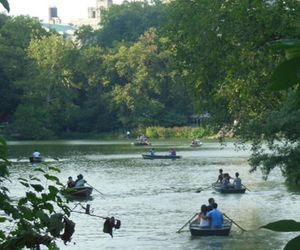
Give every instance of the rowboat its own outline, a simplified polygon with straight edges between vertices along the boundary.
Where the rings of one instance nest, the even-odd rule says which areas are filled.
[[[199,220],[196,219],[190,223],[189,228],[192,236],[227,236],[229,235],[231,230],[232,222],[226,219],[224,219],[223,224],[221,228],[220,228],[200,227],[200,225]]]
[[[203,143],[198,140],[193,141],[190,145],[192,147],[199,147],[203,145]]]
[[[132,145],[137,146],[149,146],[152,144],[150,142],[146,141],[136,141],[132,142]]]
[[[30,156],[29,159],[30,162],[33,163],[39,163],[43,161],[43,158],[41,157],[36,157]]]
[[[230,187],[226,188],[222,187],[222,184],[218,183],[213,183],[212,186],[215,190],[221,193],[226,194],[244,194],[246,190],[246,188],[242,188],[244,187],[238,189],[233,187]]]
[[[182,157],[178,155],[161,155],[153,154],[155,155],[147,154],[142,154],[143,159],[178,159]]]
[[[66,188],[61,190],[61,192],[64,196],[74,198],[86,198],[90,197],[93,190],[93,188],[91,187],[75,187],[73,188]]]

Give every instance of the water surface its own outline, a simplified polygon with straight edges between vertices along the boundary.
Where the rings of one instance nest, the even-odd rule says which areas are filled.
[[[59,242],[60,249],[80,249],[84,250],[103,249],[156,249],[207,249],[256,250],[282,249],[285,243],[298,234],[292,233],[275,233],[267,230],[257,229],[262,225],[280,219],[294,219],[300,221],[300,202],[298,198],[298,194],[288,191],[280,171],[273,171],[268,181],[262,180],[260,172],[250,173],[247,161],[249,150],[237,151],[232,143],[223,146],[215,142],[205,142],[201,148],[191,148],[188,141],[153,141],[153,147],[160,153],[167,153],[170,147],[175,147],[183,159],[175,160],[145,160],[140,156],[148,148],[132,146],[129,141],[103,141],[77,140],[79,141],[9,142],[9,157],[13,164],[11,168],[12,180],[37,173],[32,170],[37,166],[28,163],[28,156],[36,147],[46,158],[46,162],[51,165],[55,165],[61,167],[61,173],[57,176],[64,181],[69,176],[76,177],[80,172],[87,181],[104,195],[94,190],[92,200],[82,202],[82,205],[90,204],[94,214],[104,216],[113,216],[122,221],[121,229],[115,231],[113,240],[109,235],[102,232],[103,220],[83,214],[72,214],[71,218],[76,224],[76,231],[73,236],[73,241],[66,246]],[[187,226],[184,231],[179,234],[175,232],[189,220],[210,197],[214,197],[220,209],[240,225],[250,231],[243,233],[234,225],[229,237],[191,237]],[[251,191],[244,194],[231,194],[223,195],[215,192],[209,188],[201,192],[196,192],[200,187],[207,188],[217,179],[219,167],[232,175],[238,170],[243,182]],[[23,186],[14,183],[9,185],[12,194],[19,197],[24,191]],[[70,201],[69,205],[72,209],[79,201]],[[78,206],[75,210],[84,211]]]

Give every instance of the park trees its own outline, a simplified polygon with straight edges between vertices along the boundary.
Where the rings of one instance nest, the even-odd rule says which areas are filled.
[[[242,141],[249,140],[253,141],[253,153],[250,162],[254,170],[257,166],[261,166],[264,173],[268,174],[270,169],[276,166],[281,166],[284,173],[290,172],[288,165],[293,165],[294,170],[298,168],[297,159],[292,155],[297,155],[294,141],[290,135],[298,136],[296,143],[299,143],[299,134],[292,128],[298,118],[298,111],[290,105],[294,95],[286,91],[278,92],[270,90],[270,77],[276,66],[284,58],[282,53],[275,54],[270,48],[269,43],[275,40],[289,37],[296,38],[300,36],[298,26],[299,14],[299,3],[293,0],[287,1],[210,1],[173,1],[170,7],[170,22],[165,30],[176,50],[176,56],[179,62],[180,68],[187,71],[189,76],[188,82],[198,96],[198,106],[200,110],[208,110],[210,114],[214,116],[219,126],[230,125],[235,119],[239,122],[235,132]],[[270,158],[270,154],[260,150],[266,139],[275,159]],[[283,144],[279,149],[276,140],[280,138]],[[294,158],[293,163],[288,161]],[[288,148],[290,143],[294,146]],[[284,122],[285,126],[281,126]]]
[[[121,45],[116,52],[112,51],[106,58],[107,70],[106,76],[110,78],[106,79],[111,85],[112,109],[117,109],[118,118],[125,127],[133,127],[155,125],[161,124],[165,126],[186,124],[187,118],[188,110],[193,111],[189,108],[192,105],[190,101],[189,94],[179,76],[172,66],[175,62],[172,62],[172,51],[167,49],[165,38],[159,37],[155,29],[149,29],[137,42],[130,46]]]

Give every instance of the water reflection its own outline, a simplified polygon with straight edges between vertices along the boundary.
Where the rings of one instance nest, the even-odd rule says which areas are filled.
[[[36,146],[46,158],[47,163],[51,166],[58,166],[62,169],[58,177],[62,180],[67,180],[68,175],[75,177],[81,172],[90,185],[101,191],[102,195],[94,190],[92,195],[93,199],[88,201],[83,201],[84,205],[88,203],[97,215],[108,216],[114,216],[122,221],[121,229],[115,232],[114,239],[102,232],[103,220],[81,214],[73,214],[72,218],[76,223],[76,230],[71,245],[72,249],[192,249],[231,249],[236,250],[245,249],[253,250],[282,249],[285,242],[296,234],[284,234],[263,230],[257,230],[260,226],[280,218],[300,220],[300,203],[297,192],[288,190],[279,171],[274,171],[267,182],[262,180],[260,172],[250,174],[247,162],[249,151],[236,151],[233,144],[224,147],[216,143],[206,143],[200,148],[191,148],[187,141],[164,141],[152,142],[158,152],[167,152],[169,147],[176,147],[177,151],[184,158],[177,160],[143,160],[141,155],[147,148],[133,147],[129,141],[68,141],[36,142],[9,142],[9,157],[13,162],[11,169],[13,179],[31,174],[40,174],[34,172],[35,166],[26,161],[27,157]],[[250,232],[243,233],[234,225],[230,237],[191,237],[188,230],[177,235],[176,231],[198,210],[202,204],[206,204],[209,197],[214,197],[218,203],[221,210]],[[251,192],[247,191],[245,195],[219,194],[208,188],[197,193],[200,187],[208,187],[216,180],[219,167],[232,175],[238,170],[244,183]],[[25,190],[22,185],[8,183],[12,193],[19,195]],[[287,207],[293,207],[294,215],[286,212]],[[69,201],[70,208],[74,207],[79,201]],[[60,243],[61,250],[71,248]],[[24,157],[24,161],[18,161],[19,157]],[[58,157],[58,161],[50,160]]]

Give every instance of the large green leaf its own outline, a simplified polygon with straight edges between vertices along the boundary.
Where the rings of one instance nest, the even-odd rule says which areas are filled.
[[[45,178],[49,180],[55,181],[59,183],[59,179],[55,176],[47,174],[44,174]]]
[[[297,222],[293,220],[281,220],[279,221],[273,222],[263,226],[261,228],[269,229],[270,230],[280,232],[289,232],[300,231],[300,222]]]
[[[274,90],[285,90],[295,85],[300,83],[300,56],[299,56],[284,62],[277,67],[274,72],[271,79],[271,89]]]
[[[10,11],[10,7],[8,1],[6,0],[0,0],[0,2],[3,6],[8,12]]]
[[[4,217],[0,217],[0,223],[4,222],[8,219]]]
[[[300,242],[300,236],[298,236],[289,241],[285,247],[284,246],[284,250],[299,250]]]
[[[49,166],[49,170],[55,171],[59,173],[61,172],[59,168],[57,167]]]
[[[42,192],[44,189],[44,187],[42,185],[38,184],[31,184],[31,185],[34,189],[34,190],[38,192]]]
[[[291,59],[300,55],[300,42],[299,40],[295,40],[285,39],[284,40],[280,40],[276,41],[270,43],[270,47],[274,49],[284,49],[286,54],[286,58],[289,59]]]

